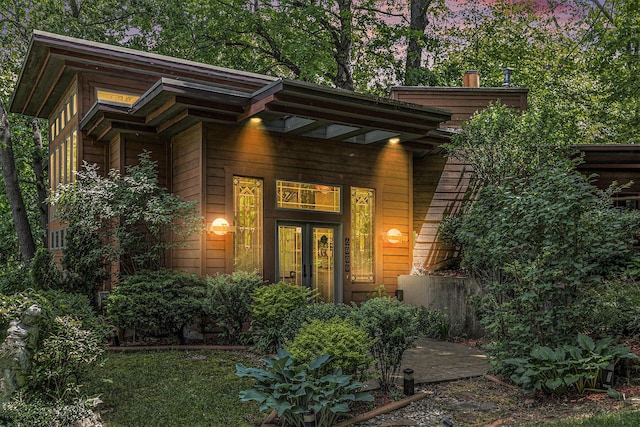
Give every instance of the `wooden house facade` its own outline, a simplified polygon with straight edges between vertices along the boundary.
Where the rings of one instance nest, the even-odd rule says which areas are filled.
[[[269,282],[284,281],[315,288],[325,300],[337,302],[362,301],[382,284],[388,293],[395,292],[398,274],[408,274],[413,263],[414,195],[414,165],[440,161],[441,155],[431,156],[449,136],[438,128],[452,117],[448,110],[219,67],[42,32],[35,32],[9,110],[50,120],[50,190],[73,180],[83,161],[97,164],[101,171],[120,170],[136,162],[141,151],[148,150],[158,165],[160,183],[184,199],[197,201],[201,215],[209,226],[207,232],[193,238],[188,246],[168,253],[168,266],[205,276],[237,270],[258,270]],[[65,244],[65,225],[60,222],[52,205],[48,230],[51,250],[58,255]]]

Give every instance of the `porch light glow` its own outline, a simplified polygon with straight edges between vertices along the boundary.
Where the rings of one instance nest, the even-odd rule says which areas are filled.
[[[390,228],[386,233],[386,239],[388,243],[394,244],[401,243],[402,241],[402,235],[401,231],[396,228]]]
[[[253,117],[250,119],[250,123],[253,125],[258,125],[262,124],[262,118],[258,117]]]
[[[228,222],[225,218],[216,218],[211,224],[209,230],[215,234],[221,236],[223,236],[230,232],[233,232],[235,227],[231,227]]]
[[[394,145],[399,143],[400,142],[400,138],[396,137],[389,139],[389,143]]]

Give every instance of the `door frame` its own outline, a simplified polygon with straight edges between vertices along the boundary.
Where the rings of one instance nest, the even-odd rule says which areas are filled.
[[[343,250],[343,224],[339,222],[309,221],[282,219],[275,220],[275,234],[274,244],[275,264],[275,277],[280,278],[279,226],[294,226],[303,228],[302,259],[303,264],[314,258],[305,251],[313,250],[311,231],[314,227],[319,227],[332,228],[334,231],[334,247],[333,251],[334,257],[334,299],[333,304],[339,304],[343,303]],[[304,242],[306,236],[309,242],[309,243]]]

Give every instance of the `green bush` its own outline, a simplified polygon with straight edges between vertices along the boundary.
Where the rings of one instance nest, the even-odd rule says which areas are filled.
[[[242,402],[257,401],[260,405],[260,411],[275,410],[288,426],[303,427],[303,413],[309,409],[316,414],[316,427],[330,427],[339,416],[348,413],[350,402],[373,401],[371,393],[358,391],[365,385],[354,380],[351,375],[343,375],[339,368],[326,375],[326,367],[330,360],[330,355],[321,355],[306,364],[295,364],[291,356],[286,350],[280,349],[274,359],[264,359],[266,369],[256,368],[248,368],[241,364],[236,365],[236,376],[253,378],[257,382],[253,388],[240,392],[240,398]]]
[[[63,316],[54,318],[52,333],[42,341],[33,358],[33,366],[29,383],[34,394],[43,394],[52,400],[58,402],[70,401],[71,398],[79,398],[81,393],[80,386],[91,368],[100,361],[104,350],[101,337],[93,331],[82,329],[82,323],[70,316]]]
[[[295,309],[286,316],[281,328],[281,333],[283,341],[291,341],[295,338],[303,324],[317,319],[327,321],[337,318],[344,319],[349,319],[352,314],[352,308],[341,304],[336,304],[325,302],[318,302],[300,307]]]
[[[203,303],[206,296],[206,279],[191,274],[170,270],[161,270],[157,271],[147,271],[127,277],[112,291],[106,299],[106,311],[109,321],[115,326],[122,329],[130,328],[144,336],[160,336],[173,335],[184,343],[182,329],[190,322],[204,314]]]
[[[33,289],[59,289],[62,283],[62,276],[60,271],[54,265],[52,252],[45,248],[40,246],[31,262],[30,269],[30,278]]]
[[[57,402],[51,402],[35,399],[30,399],[25,396],[19,395],[7,402],[3,403],[0,413],[0,425],[8,427],[52,427],[71,426],[82,425],[78,423],[83,420],[91,421],[91,425],[99,425],[99,419],[93,411],[94,406],[97,401],[92,399],[90,400],[78,399],[69,403]]]
[[[418,307],[416,315],[419,326],[418,327],[421,331],[421,335],[427,337],[436,339],[445,340],[451,337],[453,327],[445,312],[437,310],[431,310],[424,307]]]
[[[605,282],[621,273],[639,256],[632,248],[634,237],[640,228],[640,213],[615,209],[606,193],[597,193],[584,176],[572,171],[550,169],[541,171],[526,179],[513,179],[501,185],[485,187],[460,222],[455,235],[463,250],[463,266],[473,271],[483,288],[484,295],[474,307],[492,342],[490,350],[495,370],[502,372],[504,357],[526,356],[535,345],[554,347],[571,342],[578,332],[594,329],[592,313]]]
[[[271,285],[258,288],[252,293],[253,302],[251,307],[253,323],[253,337],[255,346],[258,350],[269,353],[274,353],[285,344],[282,332],[282,325],[287,315],[297,308],[311,304],[314,296],[313,291],[305,287],[280,282]]]
[[[294,339],[286,345],[286,349],[292,356],[296,364],[307,363],[321,355],[328,355],[333,357],[327,365],[328,370],[340,368],[344,374],[352,375],[357,379],[363,379],[373,360],[369,354],[369,349],[373,342],[367,333],[349,320],[344,320],[337,317],[327,321],[315,319],[303,325]]]
[[[601,382],[601,371],[609,365],[613,365],[621,358],[637,358],[628,347],[618,346],[611,346],[613,340],[609,338],[603,339],[596,343],[588,336],[580,333],[575,341],[577,345],[565,345],[554,348],[543,346],[536,346],[527,358],[516,358],[506,359],[505,364],[515,367],[511,379],[526,390],[539,390],[549,394],[564,395],[572,391],[582,394],[587,389],[605,388]]]
[[[378,297],[366,301],[354,313],[354,320],[366,331],[373,342],[370,349],[371,353],[375,359],[376,367],[379,377],[378,381],[381,389],[386,392],[390,391],[394,386],[394,377],[398,374],[405,350],[411,348],[417,339],[424,334],[421,325],[420,310],[405,305],[396,299],[385,297]]]
[[[46,291],[27,291],[13,295],[0,295],[0,338],[4,339],[9,322],[18,319],[27,308],[34,304],[38,304],[42,311],[39,324],[39,343],[53,332],[54,318],[69,315],[81,322],[81,327],[91,331],[104,340],[111,330],[102,317],[98,316],[85,295],[68,293],[55,290]]]
[[[29,289],[31,286],[28,267],[24,263],[10,259],[0,269],[0,294],[9,295]]]
[[[205,305],[205,311],[213,317],[217,326],[221,327],[224,332],[224,339],[227,344],[246,344],[250,338],[249,333],[244,329],[251,319],[251,304],[253,291],[263,284],[263,278],[256,273],[240,272],[233,272],[232,274],[220,275],[208,278],[208,295]]]

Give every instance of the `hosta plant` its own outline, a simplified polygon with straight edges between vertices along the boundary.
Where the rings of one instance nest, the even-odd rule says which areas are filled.
[[[546,346],[536,346],[531,352],[529,358],[514,358],[505,360],[506,364],[514,366],[515,370],[511,378],[515,383],[527,390],[540,390],[548,394],[563,395],[573,391],[581,394],[588,390],[592,390],[603,387],[600,380],[602,370],[611,364],[615,364],[620,358],[637,358],[628,347],[620,346],[611,346],[613,339],[607,338],[594,342],[588,335],[578,334],[575,345],[563,345],[553,349]]]
[[[302,427],[304,424],[303,415],[305,411],[310,410],[316,415],[316,427],[330,427],[340,415],[349,413],[349,403],[359,401],[372,401],[373,397],[370,393],[360,391],[364,384],[353,380],[352,375],[343,375],[341,369],[336,369],[326,375],[326,366],[332,358],[327,355],[320,355],[307,364],[296,364],[290,354],[285,349],[280,349],[275,357],[264,359],[265,369],[236,365],[236,376],[253,378],[257,383],[254,387],[240,392],[240,398],[242,402],[255,401],[259,403],[261,411],[275,410],[287,426]]]

